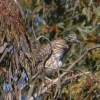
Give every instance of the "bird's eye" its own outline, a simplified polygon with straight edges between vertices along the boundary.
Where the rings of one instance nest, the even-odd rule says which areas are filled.
[[[69,36],[69,38],[72,38],[72,36]]]
[[[70,35],[69,40],[72,40],[72,37]]]

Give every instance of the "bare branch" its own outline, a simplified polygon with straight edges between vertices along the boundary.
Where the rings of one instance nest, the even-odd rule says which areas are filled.
[[[85,73],[81,73],[71,76],[73,77],[66,77],[62,82],[63,85],[66,81],[79,77],[80,76],[86,75],[90,75],[90,72],[83,72]]]

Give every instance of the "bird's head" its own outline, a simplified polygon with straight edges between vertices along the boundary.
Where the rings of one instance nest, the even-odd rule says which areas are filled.
[[[72,43],[80,43],[80,42],[77,38],[75,34],[70,34],[66,36],[65,39],[67,42]]]

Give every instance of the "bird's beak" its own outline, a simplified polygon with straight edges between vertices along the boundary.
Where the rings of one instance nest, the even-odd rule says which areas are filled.
[[[80,41],[79,40],[75,40],[75,42],[80,44]]]

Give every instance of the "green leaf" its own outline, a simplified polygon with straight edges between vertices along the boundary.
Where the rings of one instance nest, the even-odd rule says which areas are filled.
[[[57,24],[59,28],[65,29],[64,25],[65,24],[61,22]]]

